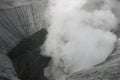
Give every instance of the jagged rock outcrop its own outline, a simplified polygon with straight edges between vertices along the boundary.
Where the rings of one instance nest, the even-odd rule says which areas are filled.
[[[21,41],[20,42],[14,49],[10,51],[8,55],[9,55],[9,56],[12,60],[16,71],[20,79],[25,80],[47,80],[44,76],[44,72],[45,66],[46,68],[48,64],[51,59],[51,58],[40,55],[41,51],[40,48],[43,44],[45,40],[47,32],[46,29],[43,29],[39,31],[34,34],[30,37],[26,39],[24,39]]]
[[[94,67],[90,69],[81,71],[76,73],[73,73],[69,78],[68,76],[67,80],[120,80],[120,39],[119,39],[116,44],[116,48],[112,54],[110,55],[106,61],[98,65],[97,65]]]

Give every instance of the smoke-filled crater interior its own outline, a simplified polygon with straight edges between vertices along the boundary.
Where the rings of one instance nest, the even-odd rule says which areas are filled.
[[[44,14],[45,18],[49,25],[46,29],[42,29],[42,30],[38,32],[28,39],[23,40],[14,50],[10,52],[9,56],[13,59],[13,63],[18,65],[15,66],[15,67],[18,74],[22,80],[66,80],[66,78],[76,72],[78,72],[82,70],[89,69],[105,61],[113,51],[115,48],[115,44],[118,39],[119,35],[118,28],[119,30],[120,14],[120,9],[117,7],[120,7],[120,2],[117,0],[49,0],[47,4],[47,7]],[[25,70],[21,71],[20,70],[21,66],[19,65],[22,64],[22,60],[19,59],[23,56],[28,56],[26,59],[25,60],[24,65],[28,67],[21,67]],[[17,51],[19,55],[19,53],[27,53],[26,55],[22,55],[21,57],[14,58],[13,54]],[[36,75],[40,74],[40,77],[36,76]],[[35,56],[34,53],[38,53]],[[33,59],[29,60],[29,57]],[[36,69],[40,68],[40,70],[36,70]],[[21,48],[23,50],[18,50]],[[34,58],[35,58],[37,59],[35,61]],[[31,75],[36,74],[35,76]],[[32,55],[28,55],[28,53]],[[33,64],[30,63],[32,62]],[[35,69],[30,69],[33,68]],[[27,75],[29,74],[30,76]]]

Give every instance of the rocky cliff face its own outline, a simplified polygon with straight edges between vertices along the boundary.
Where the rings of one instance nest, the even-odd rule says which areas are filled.
[[[9,50],[13,47],[22,39],[27,37],[36,32],[42,28],[45,27],[45,23],[43,14],[45,6],[46,0],[37,0],[39,1],[35,0],[31,1],[27,0],[1,0],[0,3],[0,54],[1,54],[9,52]]]
[[[20,69],[22,68],[28,67],[28,66],[24,66],[24,64],[34,64],[34,66],[30,66],[29,67],[31,73],[28,74],[32,74],[32,69],[35,75],[41,70],[36,71],[31,68],[35,67],[34,68],[34,69],[39,67],[41,65],[37,65],[41,60],[42,62],[41,58],[44,60],[48,59],[39,55],[40,52],[36,50],[34,51],[33,51],[36,56],[35,57],[31,57],[33,56],[32,51],[31,54],[25,53],[25,50],[24,53],[22,53],[19,52],[19,55],[17,52],[21,50],[22,48],[22,47],[17,50],[16,49],[17,45],[19,48],[18,44],[20,44],[21,40],[26,39],[28,39],[30,36],[38,31],[40,31],[44,26],[45,28],[45,23],[43,14],[45,9],[44,10],[47,0],[0,0],[0,80],[18,80],[17,76],[18,77],[23,78],[24,76],[21,77],[21,73],[20,71],[25,69]],[[29,71],[27,68],[26,71],[24,71],[22,75],[24,75],[27,70]],[[33,40],[32,46],[36,45]],[[41,41],[39,42],[43,41],[40,36],[39,40],[40,39]],[[26,59],[30,59],[27,62],[26,61],[25,63]],[[36,61],[36,63],[34,63],[34,58]],[[11,60],[9,58],[10,57],[12,59],[12,63]],[[14,63],[17,62],[21,64]],[[19,66],[20,68],[19,70],[18,68]],[[47,61],[48,62],[44,64],[46,64],[49,62]],[[22,42],[21,46],[23,44]],[[10,52],[13,51],[15,51],[14,52]],[[16,53],[13,53],[15,52],[16,50]],[[38,47],[37,49],[39,50]],[[9,54],[12,53],[14,54]],[[7,55],[9,56],[8,58]],[[18,57],[21,56],[23,57]],[[25,79],[26,80],[29,78]],[[36,37],[38,37],[37,35]],[[29,41],[28,43],[30,43]],[[37,75],[36,77],[38,77]],[[33,80],[32,78],[31,80]],[[44,36],[45,38],[45,35]],[[40,44],[39,45],[40,47]],[[26,51],[27,53],[27,50]],[[12,65],[13,64],[15,65]],[[41,72],[42,74],[42,71]]]

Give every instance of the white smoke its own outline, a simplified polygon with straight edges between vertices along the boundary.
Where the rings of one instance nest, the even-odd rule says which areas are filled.
[[[65,80],[66,77],[74,72],[80,71],[81,70],[90,68],[104,61],[110,55],[114,48],[117,38],[115,34],[110,31],[114,29],[115,29],[119,22],[119,20],[113,12],[112,9],[115,8],[113,4],[112,0],[49,0],[48,8],[46,12],[48,12],[45,14],[48,14],[47,18],[50,24],[49,28],[48,29],[48,34],[47,39],[44,45],[44,54],[47,56],[51,56],[52,58],[51,64],[49,66],[45,71],[45,75],[50,79],[48,80]]]

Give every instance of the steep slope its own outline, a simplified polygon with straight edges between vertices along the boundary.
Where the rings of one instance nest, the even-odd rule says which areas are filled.
[[[13,67],[11,60],[7,56],[9,52],[19,44],[21,40],[26,39],[32,35],[33,34],[40,30],[41,30],[41,28],[45,27],[45,23],[43,14],[45,9],[44,10],[46,3],[47,0],[0,0],[0,71],[0,80],[19,80],[15,77],[18,76],[19,76],[19,74],[17,75]],[[21,53],[19,55],[29,55],[20,59],[18,59],[16,59],[16,55],[18,55],[17,53],[12,54],[15,56],[14,59],[13,64],[19,60],[22,62],[25,62],[21,60],[22,59],[28,57],[26,58],[31,60],[30,61],[34,60],[34,58],[37,58],[39,60],[39,56],[37,53],[38,57],[31,57],[35,55],[31,54],[33,55]],[[30,66],[30,68],[35,67],[33,68],[39,68],[37,67],[41,65],[38,65],[36,63],[39,63],[39,61],[37,62],[35,63],[36,65]],[[36,70],[35,72],[38,72],[37,69]],[[14,64],[15,70],[16,68]],[[13,61],[13,58],[12,59]]]

